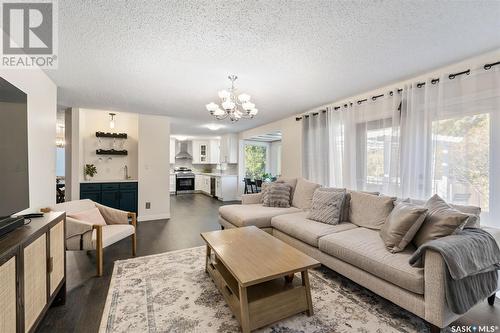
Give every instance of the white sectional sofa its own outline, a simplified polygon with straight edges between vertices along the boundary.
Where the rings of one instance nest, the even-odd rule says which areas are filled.
[[[440,254],[432,251],[426,251],[424,268],[414,268],[407,262],[416,248],[412,244],[402,252],[392,254],[386,249],[378,231],[360,227],[347,220],[337,225],[330,225],[307,219],[307,210],[310,206],[314,190],[320,185],[312,186],[309,181],[306,187],[300,185],[307,181],[299,179],[293,194],[292,207],[288,208],[263,207],[261,194],[251,194],[242,196],[242,205],[230,205],[219,207],[219,221],[223,229],[254,225],[270,233],[275,237],[291,245],[319,261],[324,265],[420,317],[430,323],[431,331],[438,331],[460,317],[450,311],[445,300],[445,264]],[[479,214],[480,208],[469,206],[454,206],[460,210],[469,214],[474,213]]]

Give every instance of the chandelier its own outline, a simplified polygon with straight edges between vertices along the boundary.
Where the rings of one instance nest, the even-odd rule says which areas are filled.
[[[218,120],[222,120],[228,118],[233,122],[235,122],[242,118],[250,119],[257,115],[258,111],[255,107],[255,104],[250,102],[250,95],[242,93],[243,94],[236,95],[237,89],[234,84],[237,78],[236,75],[227,76],[231,82],[231,87],[227,90],[222,90],[218,92],[218,95],[221,100],[221,106],[212,102],[206,105],[206,108],[212,116],[213,116]]]

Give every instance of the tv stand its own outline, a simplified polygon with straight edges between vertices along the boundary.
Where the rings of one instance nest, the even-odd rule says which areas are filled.
[[[66,292],[65,222],[65,212],[50,212],[39,218],[32,218],[31,222],[4,235],[0,240],[0,300],[0,306],[3,314],[0,318],[0,325],[2,332],[35,332],[37,327],[50,306],[58,304],[64,304]],[[20,217],[22,223],[24,224],[24,218]],[[0,221],[2,225],[8,222]]]

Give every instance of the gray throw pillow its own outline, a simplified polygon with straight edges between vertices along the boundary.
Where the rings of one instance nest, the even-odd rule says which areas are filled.
[[[273,183],[267,182],[263,182],[261,186],[261,191],[262,203],[264,203],[266,199],[267,194],[269,189],[272,184]]]
[[[317,188],[313,195],[311,208],[306,218],[324,223],[335,225],[339,223],[345,197],[346,191],[345,189],[329,188]]]
[[[390,213],[380,231],[380,236],[384,242],[385,245],[390,252],[395,253],[403,251],[405,248],[412,240],[424,221],[428,210],[424,207],[405,202],[400,202]]]
[[[276,182],[271,184],[267,190],[263,205],[267,207],[275,207],[290,208],[290,199],[291,187],[289,184]]]
[[[457,230],[461,230],[468,220],[470,216],[467,214],[462,213],[452,207],[436,194],[425,203],[424,207],[428,209],[428,212],[423,224],[415,236],[413,241],[416,246],[420,246],[426,242],[435,239],[451,235]]]

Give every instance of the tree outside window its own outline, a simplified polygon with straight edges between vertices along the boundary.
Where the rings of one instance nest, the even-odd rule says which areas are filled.
[[[247,144],[245,147],[245,177],[252,179],[261,179],[263,174],[266,172],[266,164],[267,152],[265,146]]]

